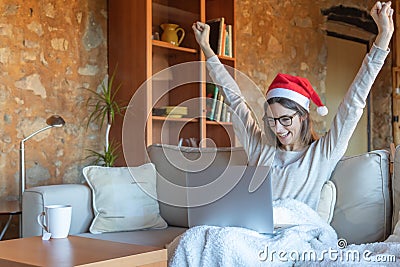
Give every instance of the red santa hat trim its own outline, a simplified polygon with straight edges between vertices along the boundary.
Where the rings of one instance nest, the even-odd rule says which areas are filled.
[[[304,108],[309,112],[309,105],[311,99],[317,106],[317,113],[322,116],[328,115],[328,109],[322,102],[320,98],[313,88],[310,82],[305,78],[294,76],[287,74],[283,74],[279,73],[272,82],[267,92],[266,96],[267,100],[274,97],[280,97],[287,98],[297,103]]]

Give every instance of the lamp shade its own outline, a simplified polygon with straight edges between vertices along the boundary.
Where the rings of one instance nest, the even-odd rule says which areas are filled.
[[[53,115],[46,120],[47,125],[54,127],[61,127],[66,124],[65,123],[64,119],[61,116],[57,115]]]

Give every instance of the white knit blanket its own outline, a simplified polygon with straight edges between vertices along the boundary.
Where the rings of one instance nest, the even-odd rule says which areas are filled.
[[[329,225],[313,210],[306,205],[296,200],[287,199],[274,202],[274,224],[291,224],[296,225],[279,231],[274,235],[263,235],[247,229],[235,227],[200,226],[191,228],[168,245],[169,267],[176,267],[193,266],[197,267],[268,266],[399,266],[400,260],[400,243],[394,242],[386,242],[358,245],[352,245],[344,248],[338,239],[334,229]],[[393,260],[397,262],[387,262]]]
[[[288,256],[283,257],[282,252],[288,252],[299,253],[311,251],[319,251],[329,247],[337,248],[337,237],[335,232],[332,227],[322,220],[320,216],[313,210],[306,205],[296,200],[288,199],[286,200],[279,200],[274,202],[274,224],[291,224],[296,226],[284,229],[275,235],[264,235],[248,229],[233,227],[200,226],[191,228],[182,235],[178,237],[168,246],[169,258],[169,266],[173,267],[194,266],[220,267],[241,266],[292,266],[298,260]]]

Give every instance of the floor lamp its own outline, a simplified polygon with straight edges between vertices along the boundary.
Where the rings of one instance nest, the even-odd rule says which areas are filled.
[[[26,178],[24,177],[26,176],[25,169],[25,160],[24,143],[31,138],[39,133],[51,128],[56,127],[60,127],[64,126],[65,122],[63,118],[61,116],[57,115],[53,115],[46,120],[47,126],[31,134],[25,138],[20,141],[20,192],[19,199],[21,203],[22,201],[22,195],[25,189]]]

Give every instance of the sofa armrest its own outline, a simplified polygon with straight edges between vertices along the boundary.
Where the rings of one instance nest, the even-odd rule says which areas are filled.
[[[37,222],[37,215],[41,213],[46,205],[63,204],[72,206],[72,219],[69,234],[75,234],[87,232],[91,222],[93,220],[92,199],[90,188],[86,185],[80,184],[63,184],[59,185],[40,186],[27,189],[23,194],[22,203],[22,236],[24,237],[37,236],[42,235],[42,229]]]

